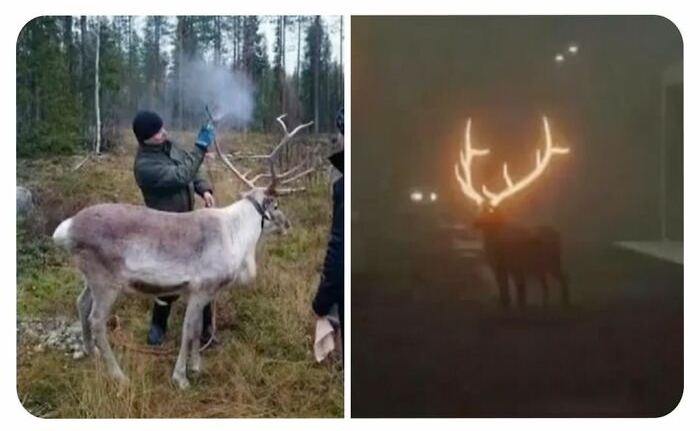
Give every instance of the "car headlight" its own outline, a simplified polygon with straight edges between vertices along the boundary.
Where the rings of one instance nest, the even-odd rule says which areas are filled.
[[[410,197],[411,201],[416,202],[421,202],[423,199],[423,195],[422,193],[418,191],[415,191],[411,193]]]

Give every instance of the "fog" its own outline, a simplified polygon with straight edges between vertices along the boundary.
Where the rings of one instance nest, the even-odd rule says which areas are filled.
[[[453,170],[463,143],[467,117],[473,118],[472,136],[475,146],[491,148],[491,155],[477,160],[475,181],[497,191],[505,185],[500,173],[502,162],[508,162],[512,178],[520,178],[534,167],[535,150],[543,145],[542,114],[548,117],[556,144],[571,147],[569,155],[554,157],[547,171],[529,190],[507,202],[512,213],[524,222],[553,224],[570,238],[611,240],[660,238],[662,133],[666,133],[666,223],[674,237],[682,236],[682,77],[676,90],[663,86],[664,76],[682,67],[682,40],[675,26],[663,17],[551,17],[360,17],[352,19],[352,210],[362,218],[390,222],[385,209],[403,207],[408,200],[408,187],[430,184],[441,192],[441,210],[467,222],[475,207],[460,194]],[[666,104],[667,124],[662,128],[662,92],[668,90]],[[575,56],[566,51],[572,42],[579,47]],[[556,53],[564,54],[564,62],[555,62]]]

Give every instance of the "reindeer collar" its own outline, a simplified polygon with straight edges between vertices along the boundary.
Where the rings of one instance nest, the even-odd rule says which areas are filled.
[[[269,216],[261,204],[256,201],[255,199],[250,196],[246,196],[246,199],[250,201],[252,203],[256,210],[261,216],[262,217],[261,222],[261,229],[263,228],[265,220],[270,220]]]

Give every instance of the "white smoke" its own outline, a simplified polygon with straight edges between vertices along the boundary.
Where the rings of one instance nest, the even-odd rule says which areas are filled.
[[[252,81],[242,72],[232,70],[225,66],[218,66],[200,61],[184,62],[181,71],[182,73],[182,91],[183,103],[187,111],[194,113],[201,112],[204,116],[204,107],[208,105],[219,124],[240,128],[245,126],[251,121],[254,109],[254,97],[255,87]]]

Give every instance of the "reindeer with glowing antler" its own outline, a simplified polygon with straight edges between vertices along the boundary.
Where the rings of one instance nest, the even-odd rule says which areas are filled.
[[[484,253],[497,281],[502,307],[507,308],[510,304],[509,282],[512,277],[516,287],[518,305],[522,307],[526,302],[526,279],[530,277],[538,279],[542,285],[544,304],[548,302],[547,274],[553,276],[561,285],[561,297],[564,304],[569,304],[568,281],[561,264],[561,243],[559,233],[551,227],[540,227],[529,229],[515,226],[505,222],[502,212],[498,206],[506,199],[525,189],[541,176],[549,164],[553,156],[569,153],[569,148],[559,147],[553,145],[547,117],[542,117],[545,139],[544,155],[537,149],[534,169],[517,182],[513,182],[508,172],[507,163],[503,164],[503,175],[506,186],[500,193],[494,193],[483,184],[480,194],[474,186],[471,169],[474,158],[489,155],[489,149],[473,149],[471,139],[471,118],[467,121],[464,151],[461,152],[459,163],[455,165],[455,174],[464,195],[478,206],[479,211],[473,225],[484,233]]]

